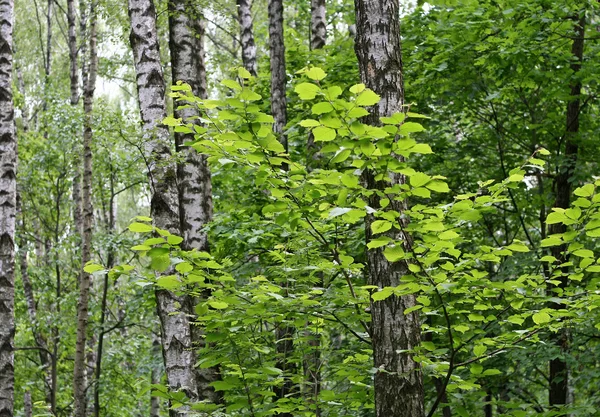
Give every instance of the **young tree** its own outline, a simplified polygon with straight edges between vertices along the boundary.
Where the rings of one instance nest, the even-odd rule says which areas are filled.
[[[256,48],[253,31],[252,6],[251,0],[237,0],[237,6],[238,20],[240,28],[240,32],[243,64],[244,68],[249,71],[251,75],[255,76],[257,75]]]
[[[14,5],[12,0],[1,0],[0,5],[0,146],[0,416],[12,417],[14,409],[14,335],[15,331],[14,300],[15,230],[16,212],[16,193],[17,144],[14,123],[14,110],[12,88],[12,69],[13,27]]]
[[[392,296],[384,300],[371,303],[371,334],[375,368],[379,370],[375,375],[374,383],[376,415],[380,417],[419,417],[424,415],[424,398],[422,377],[420,367],[407,352],[420,344],[420,322],[416,313],[405,314],[405,310],[416,305],[415,295],[403,296]],[[399,1],[375,1],[355,0],[357,35],[355,41],[355,48],[358,59],[361,78],[364,84],[381,96],[379,103],[372,108],[367,120],[372,125],[380,124],[379,118],[401,112],[404,99],[399,19]],[[409,273],[406,261],[389,263],[380,249],[372,249],[367,252],[369,284],[381,287],[392,287],[400,284],[404,275]],[[384,190],[390,184],[386,181],[376,181],[373,172],[365,171],[363,179],[369,188]],[[407,207],[406,201],[392,200],[389,208],[401,214]],[[368,215],[365,222],[367,241],[371,240],[373,217]],[[381,207],[380,197],[375,193],[370,197],[369,206],[377,210]],[[393,184],[405,184],[405,177],[394,174],[390,179]],[[404,241],[405,246],[410,246],[411,237],[403,232],[396,238]]]
[[[581,11],[579,16],[574,17],[574,36],[571,50],[572,58],[570,66],[573,76],[570,86],[570,95],[566,110],[566,121],[564,139],[564,160],[554,180],[555,199],[554,207],[568,209],[571,203],[572,187],[579,149],[577,139],[580,123],[582,82],[579,74],[583,60],[585,31],[585,11]],[[565,358],[561,356],[550,360],[549,369],[549,403],[552,406],[568,404],[569,378],[569,369]],[[569,284],[568,279],[569,267],[565,266],[563,270],[558,285],[549,285],[549,291],[559,296]],[[566,354],[569,348],[569,337],[567,329],[562,329],[557,336],[555,341],[562,355]],[[565,254],[568,248],[566,244],[552,247],[551,254],[562,264],[568,261]],[[550,224],[548,230],[549,236],[567,232],[567,227],[561,223]],[[552,307],[556,309],[565,309],[567,305],[560,303],[553,303]]]
[[[130,41],[133,52],[137,77],[138,99],[145,140],[145,151],[152,196],[151,201],[151,215],[156,226],[173,234],[181,235],[176,167],[171,155],[169,130],[161,122],[166,116],[165,93],[164,79],[161,65],[156,26],[156,13],[152,0],[129,0],[128,9],[131,28]],[[198,399],[198,389],[194,371],[195,355],[192,349],[191,330],[186,308],[189,301],[162,288],[156,291],[157,309],[161,322],[163,355],[167,377],[168,386],[173,390],[181,390],[193,401]],[[185,415],[186,407],[170,410],[170,417]]]
[[[90,28],[89,33],[90,57],[89,74],[85,77],[84,94],[84,124],[83,147],[84,154],[83,163],[83,231],[81,245],[82,270],[79,281],[79,296],[77,308],[77,335],[74,365],[74,417],[86,417],[86,346],[88,318],[88,310],[91,276],[85,269],[87,264],[91,259],[91,251],[93,220],[92,187],[92,148],[93,132],[92,128],[93,118],[93,104],[98,64],[96,25],[97,19],[96,1],[92,1],[90,8]]]

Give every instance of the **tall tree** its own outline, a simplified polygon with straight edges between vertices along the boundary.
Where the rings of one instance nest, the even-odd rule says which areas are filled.
[[[184,143],[194,141],[194,134],[175,132],[176,149],[183,157],[183,162],[178,165],[177,170],[179,186],[179,204],[181,228],[184,239],[181,246],[188,250],[208,251],[208,241],[204,228],[212,217],[212,191],[210,171],[207,162],[206,157]],[[201,16],[189,0],[171,0],[168,5],[169,9],[169,26],[172,78],[174,82],[182,81],[190,85],[194,95],[206,99],[206,71],[204,65],[203,35],[204,27]],[[218,402],[218,395],[210,384],[218,379],[218,372],[216,368],[196,368],[199,399]],[[197,110],[189,105],[174,109],[175,117],[192,121],[199,116]],[[196,348],[202,348],[205,343],[201,330],[196,326],[192,326],[192,337]],[[191,296],[186,306],[193,307]],[[190,309],[189,313],[192,317],[194,312]]]
[[[566,122],[564,138],[564,149],[562,163],[554,179],[555,200],[554,207],[565,209],[569,208],[571,200],[573,182],[579,149],[577,136],[580,126],[581,100],[582,86],[581,79],[579,74],[583,60],[585,32],[585,11],[581,11],[579,16],[574,16],[574,36],[571,51],[572,57],[570,67],[573,74],[570,84],[570,95],[566,110]],[[550,360],[549,369],[549,402],[550,406],[566,405],[568,401],[569,381],[569,371],[567,362],[564,356],[568,352],[569,342],[568,330],[562,329],[556,337],[556,343],[561,355]],[[565,265],[559,273],[559,285],[549,285],[550,292],[556,292],[556,296],[560,296],[568,285],[568,279],[569,267]],[[567,248],[567,244],[552,247],[551,253],[558,261],[559,266],[566,263],[567,259],[565,255]],[[568,228],[562,223],[550,224],[548,231],[549,235],[565,233]],[[562,303],[553,303],[552,307],[556,309],[566,309],[566,305]]]
[[[257,76],[257,68],[256,53],[257,49],[255,44],[253,31],[252,6],[252,0],[237,0],[238,21],[240,26],[241,43],[242,51],[242,59],[244,68],[250,72],[252,76]]]
[[[67,10],[68,32],[68,42],[70,66],[70,92],[71,94],[70,101],[72,105],[76,105],[79,101],[79,85],[78,62],[77,63],[78,52],[76,30],[76,15],[75,0],[67,0]]]
[[[16,205],[17,188],[16,183],[17,155],[17,145],[14,121],[14,109],[12,89],[12,62],[14,5],[12,0],[1,0],[0,5],[0,417],[12,417],[14,410],[14,337],[15,330],[14,301],[15,241]]]
[[[176,166],[172,159],[169,130],[161,122],[166,116],[165,91],[164,78],[161,65],[156,25],[156,12],[152,0],[129,0],[128,9],[131,28],[130,39],[137,76],[138,100],[145,141],[145,151],[151,190],[151,215],[156,226],[177,235],[181,235],[178,191]],[[192,349],[192,335],[187,310],[181,312],[182,306],[188,305],[188,300],[165,290],[157,290],[156,294],[158,315],[161,321],[161,339],[168,386],[173,390],[181,390],[192,400],[198,400],[196,376],[194,372],[195,355]],[[169,410],[171,417],[183,415],[187,412],[186,407]]]
[[[93,104],[98,64],[97,40],[96,27],[97,17],[96,2],[92,1],[90,8],[90,28],[89,32],[90,60],[89,71],[84,88],[84,124],[83,147],[83,230],[81,248],[82,269],[79,281],[79,296],[77,308],[77,334],[74,364],[74,417],[86,417],[86,345],[88,321],[88,310],[91,276],[84,269],[86,265],[91,259],[91,248],[93,221],[92,188],[92,176]]]
[[[375,375],[374,385],[376,416],[381,417],[420,417],[424,415],[424,397],[422,376],[419,365],[408,352],[420,344],[420,323],[416,313],[405,314],[405,310],[416,305],[415,295],[404,296],[392,296],[384,300],[371,303],[371,332],[374,360],[374,367],[379,370]],[[381,96],[379,103],[372,108],[367,120],[372,125],[381,124],[379,118],[401,112],[404,98],[398,0],[355,0],[356,24],[357,33],[355,41],[355,47],[361,78],[364,84]],[[369,284],[381,287],[392,287],[400,284],[404,275],[409,273],[406,261],[390,263],[380,249],[371,249],[367,254]],[[386,181],[376,181],[373,172],[365,171],[364,180],[369,188],[382,190],[390,184]],[[406,201],[393,200],[390,204],[390,209],[400,213],[407,208]],[[372,216],[366,216],[366,236],[369,241],[373,236],[371,225],[374,220]],[[379,195],[374,192],[368,205],[378,210],[381,206]],[[392,174],[391,178],[392,184],[404,184],[404,176]],[[410,246],[410,235],[393,236],[404,241],[406,247]]]
[[[311,38],[310,45],[312,50],[320,49],[325,46],[327,37],[326,7],[325,0],[311,0]]]
[[[287,122],[286,79],[285,46],[284,41],[283,18],[283,0],[269,0],[268,10],[269,26],[269,39],[271,82],[271,108],[272,114],[275,120],[274,129],[287,153],[288,150],[287,136],[283,133]]]

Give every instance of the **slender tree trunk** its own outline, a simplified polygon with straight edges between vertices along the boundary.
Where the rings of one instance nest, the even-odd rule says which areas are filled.
[[[161,398],[156,396],[151,395],[150,404],[150,417],[160,417],[160,410]],[[160,369],[154,367],[151,371],[151,384],[160,384],[161,374]],[[153,335],[153,343],[152,348],[153,352],[158,354],[160,351],[160,345],[161,343],[158,336]]]
[[[194,141],[194,134],[174,132],[177,151],[184,156],[184,162],[178,165],[180,223],[184,239],[182,247],[187,250],[209,251],[206,233],[203,229],[212,217],[212,192],[210,172],[205,155],[201,155],[189,146],[184,146],[185,142]],[[203,26],[202,17],[189,0],[169,0],[169,27],[172,76],[173,82],[182,81],[190,85],[194,94],[202,98],[206,98],[206,73],[204,65]],[[199,369],[195,369],[199,399],[219,403],[219,397],[213,387],[209,384],[219,379],[218,368]],[[191,336],[195,349],[202,349],[205,345],[202,329],[191,325]],[[195,108],[188,107],[183,109],[175,108],[175,117],[188,120],[199,115]],[[194,300],[188,296],[187,305],[190,318],[194,315],[193,306]]]
[[[52,367],[52,359],[48,352],[48,346],[47,339],[40,332],[37,326],[37,311],[32,282],[29,275],[28,259],[27,254],[27,243],[23,237],[19,241],[18,261],[20,268],[20,274],[26,301],[28,314],[34,339],[38,348],[40,362],[46,385],[48,389],[46,392],[46,402],[51,406],[51,394],[50,392],[52,385],[51,371]],[[17,192],[17,235],[24,236],[25,227],[24,224],[24,216],[21,205],[19,192]]]
[[[325,0],[311,0],[311,40],[310,44],[312,50],[320,49],[325,46],[327,37],[326,20],[326,4]]]
[[[274,129],[287,153],[288,149],[287,137],[283,132],[287,123],[286,80],[285,48],[283,26],[283,0],[269,0],[268,10],[269,24],[269,39],[270,59],[271,81],[271,106],[272,116],[275,118]]]
[[[579,75],[583,58],[585,30],[585,12],[581,12],[581,16],[575,17],[575,34],[571,51],[573,58],[570,66],[573,73],[573,80],[570,84],[570,99],[567,106],[564,160],[554,180],[555,200],[554,207],[566,209],[570,207],[571,189],[571,184],[575,171],[577,160],[578,146],[576,137],[579,131],[579,116],[581,108],[581,102],[580,98],[582,86]],[[551,360],[549,364],[549,378],[550,382],[549,393],[549,405],[554,406],[566,405],[568,401],[569,370],[565,357],[569,347],[569,337],[567,329],[563,329],[555,336],[555,342],[561,352],[561,356]],[[549,292],[553,295],[557,292],[558,297],[568,285],[568,267],[565,267],[559,277],[560,283],[556,286],[549,286]],[[567,262],[565,255],[566,245],[552,247],[551,254],[558,259],[558,265]],[[566,226],[561,223],[549,225],[549,235],[562,233],[566,232]],[[561,309],[568,308],[563,304],[551,303],[552,308]]]
[[[249,71],[251,75],[256,76],[257,74],[256,46],[253,31],[253,23],[251,7],[252,7],[252,0],[237,0],[238,20],[240,27],[240,33],[242,52],[242,59],[244,68]]]
[[[52,66],[52,24],[53,12],[54,0],[47,0],[47,11],[46,15],[47,31],[46,43],[45,72],[47,79],[50,75]],[[47,83],[49,80],[46,80]]]
[[[131,28],[130,40],[133,52],[137,76],[138,98],[144,134],[146,140],[145,149],[147,156],[150,183],[152,192],[151,212],[155,225],[177,235],[181,235],[176,167],[171,158],[169,130],[161,122],[166,116],[164,77],[161,66],[156,27],[156,14],[153,2],[149,0],[128,0]],[[193,401],[198,400],[198,390],[194,371],[195,355],[192,349],[191,331],[187,311],[182,311],[182,306],[186,305],[187,300],[166,290],[156,290],[157,310],[161,323],[163,356],[169,389],[181,390]],[[169,412],[171,417],[182,416],[188,411],[185,406]]]
[[[84,168],[83,175],[83,230],[81,251],[82,267],[79,283],[79,297],[77,309],[77,335],[74,365],[74,417],[86,417],[86,342],[88,319],[88,310],[91,276],[82,269],[91,259],[91,245],[93,222],[92,187],[92,147],[93,133],[92,129],[93,119],[93,104],[98,63],[97,47],[96,24],[97,19],[95,2],[93,2],[90,11],[90,30],[89,34],[90,50],[90,56],[89,75],[84,90],[84,130],[83,145],[84,153],[83,164]]]
[[[400,297],[392,296],[382,301],[371,302],[371,329],[375,368],[379,369],[374,378],[376,417],[422,417],[424,413],[424,397],[422,376],[419,364],[406,351],[415,348],[420,342],[420,325],[418,315],[413,313],[407,315],[403,312],[417,303],[413,295]],[[381,96],[380,102],[372,108],[367,120],[371,124],[380,124],[379,117],[402,111],[403,97],[402,60],[401,55],[398,0],[355,0],[357,34],[355,44],[362,82]],[[403,262],[389,263],[379,248],[367,252],[369,284],[380,287],[397,286],[408,272],[407,264]],[[390,182],[376,181],[372,172],[365,172],[364,180],[368,188],[383,190]],[[401,212],[407,208],[406,201],[393,201],[390,205],[393,210]],[[368,242],[372,237],[371,225],[374,219],[371,215],[366,217],[366,237]],[[369,200],[369,206],[379,210],[381,206],[376,193]],[[392,174],[392,183],[401,184],[405,182],[405,177]],[[393,236],[404,239],[405,244],[410,242],[410,236]]]
[[[13,0],[0,0],[0,417],[12,417],[14,409],[14,336],[15,331],[14,310],[15,233],[16,211],[16,193],[17,145],[14,121],[14,110],[12,90],[12,61],[13,29],[14,9]]]
[[[79,79],[77,59],[78,59],[78,54],[76,30],[76,19],[75,0],[67,0],[68,39],[70,64],[70,91],[71,95],[70,99],[72,105],[76,105],[79,101]]]
[[[27,389],[24,394],[24,417],[33,417],[33,405],[32,401],[31,392]]]

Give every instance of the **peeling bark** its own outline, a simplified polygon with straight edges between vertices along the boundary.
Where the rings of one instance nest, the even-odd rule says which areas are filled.
[[[72,105],[76,105],[79,101],[79,78],[77,61],[78,57],[77,39],[76,32],[76,19],[75,0],[67,0],[67,10],[68,32],[69,60],[70,58],[70,92],[71,94],[70,101]]]
[[[371,303],[371,329],[375,368],[382,369],[374,376],[375,406],[377,417],[422,417],[424,413],[424,397],[422,376],[419,364],[405,351],[415,348],[420,342],[420,323],[417,313],[405,315],[404,311],[416,304],[415,296],[411,295],[401,297],[393,296],[381,301]],[[355,44],[361,78],[365,85],[381,96],[380,102],[371,109],[371,115],[366,117],[368,124],[380,125],[379,117],[402,111],[403,93],[402,64],[399,21],[399,1],[355,0],[357,34]],[[397,286],[408,272],[408,265],[403,262],[389,263],[380,248],[367,251],[369,284],[380,287]],[[372,172],[364,172],[364,178],[367,188],[383,190],[390,183],[375,180]],[[407,201],[391,201],[390,209],[401,212],[407,209]],[[373,237],[371,226],[374,219],[370,214],[365,221],[367,242]],[[381,209],[380,198],[375,194],[369,198],[369,205],[375,209]],[[405,182],[405,177],[392,174],[392,183],[401,184]],[[410,245],[410,235],[392,236],[404,240],[405,245]]]
[[[0,417],[12,417],[14,409],[14,335],[15,331],[14,310],[15,233],[16,221],[16,194],[17,144],[14,120],[14,110],[12,90],[12,56],[14,9],[13,0],[0,0],[0,7]]]
[[[257,74],[257,65],[256,54],[257,50],[253,33],[252,4],[251,0],[237,0],[238,20],[240,27],[240,34],[242,53],[242,59],[244,68],[249,71],[251,75],[256,76]]]

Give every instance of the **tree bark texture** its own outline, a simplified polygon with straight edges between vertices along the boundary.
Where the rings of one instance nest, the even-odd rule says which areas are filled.
[[[400,297],[392,296],[384,300],[371,303],[371,335],[374,354],[374,367],[380,369],[374,376],[376,417],[422,417],[424,413],[424,397],[422,376],[420,367],[406,351],[415,348],[420,342],[420,325],[418,315],[414,313],[405,315],[404,311],[417,303],[413,295]],[[355,44],[361,78],[364,84],[381,96],[380,102],[371,109],[371,115],[366,118],[369,124],[380,124],[379,117],[402,111],[403,95],[402,63],[399,21],[399,0],[355,0],[357,34]],[[397,286],[408,272],[408,265],[404,262],[389,263],[380,248],[367,252],[369,284],[380,287]],[[363,176],[366,187],[383,190],[390,182],[376,182],[372,172],[366,171]],[[406,201],[393,201],[390,205],[392,210],[403,212],[407,207]],[[366,216],[366,239],[371,241],[373,216]],[[379,198],[375,193],[369,200],[369,205],[375,209],[381,209]],[[391,175],[392,184],[403,184],[406,178],[399,175]],[[410,235],[400,234],[393,237],[404,241],[405,246],[410,246]]]
[[[151,202],[151,212],[155,226],[181,236],[176,165],[172,159],[169,142],[169,131],[161,122],[166,116],[164,77],[161,66],[156,26],[156,13],[152,0],[128,0],[131,28],[130,40],[133,52],[137,78],[138,99],[145,140],[145,150],[152,195]],[[173,390],[182,390],[193,402],[198,400],[198,390],[194,372],[195,356],[192,347],[190,324],[186,312],[187,300],[165,290],[156,290],[157,310],[161,323],[163,355],[169,388]],[[188,411],[185,406],[169,412],[171,417],[182,416]]]
[[[86,387],[86,345],[88,321],[88,308],[91,280],[91,276],[82,269],[91,259],[91,246],[93,222],[92,187],[92,178],[93,104],[98,64],[96,25],[97,20],[96,5],[95,1],[91,3],[90,16],[89,44],[90,50],[89,72],[84,90],[84,108],[83,161],[83,211],[81,251],[82,267],[79,283],[79,297],[77,307],[77,333],[74,363],[74,376],[73,381],[74,391],[74,417],[85,417],[87,408]]]
[[[288,149],[287,137],[283,132],[287,123],[286,78],[285,49],[283,25],[283,0],[269,0],[268,10],[269,26],[269,39],[270,59],[271,81],[271,111],[275,121],[274,126],[274,130],[287,153]]]
[[[565,138],[564,160],[554,180],[555,200],[554,207],[566,209],[570,206],[571,193],[572,189],[571,185],[575,172],[579,147],[577,141],[576,136],[579,131],[579,116],[581,108],[580,96],[582,91],[582,84],[578,77],[583,59],[585,30],[585,12],[581,12],[581,17],[575,17],[575,36],[573,40],[571,51],[573,58],[570,66],[573,73],[573,80],[570,85],[570,100],[567,104]],[[563,356],[567,353],[569,346],[569,337],[567,329],[562,329],[555,337],[555,343],[561,352],[561,356],[549,361],[549,404],[553,407],[568,404],[568,391],[569,371],[566,360]],[[559,278],[560,283],[556,286],[549,286],[550,293],[560,297],[563,291],[568,285],[568,267],[565,267]],[[553,246],[550,253],[557,259],[559,264],[567,262],[565,255],[567,245]],[[549,224],[548,235],[563,233],[567,230],[563,223]],[[551,307],[557,309],[568,308],[563,304],[552,303]]]
[[[15,232],[16,222],[16,199],[17,191],[16,180],[17,158],[17,145],[14,121],[14,110],[12,90],[12,57],[13,34],[14,8],[13,0],[0,0],[0,417],[12,417],[14,410],[14,337],[15,330],[14,311]]]
[[[249,71],[251,75],[256,76],[257,74],[257,65],[256,56],[257,50],[254,38],[253,30],[252,5],[252,0],[237,0],[238,20],[240,27],[240,34],[242,53],[242,59],[244,68]]]
[[[208,242],[204,228],[211,218],[213,212],[211,177],[206,157],[184,143],[194,141],[194,134],[174,132],[177,151],[183,155],[184,162],[177,166],[179,189],[179,202],[181,229],[184,239],[181,246],[187,250],[209,251]],[[202,98],[206,98],[206,71],[204,65],[204,52],[203,41],[204,23],[202,17],[189,0],[170,0],[169,5],[169,25],[172,77],[174,82],[182,81],[190,85],[194,94]],[[219,379],[218,368],[195,369],[199,399],[219,403],[219,396],[209,384]],[[202,349],[205,345],[202,329],[195,326],[190,326],[192,341],[195,349]],[[198,117],[198,111],[194,108],[190,107],[182,109],[174,108],[175,117],[195,121],[191,118]],[[193,299],[187,295],[188,314],[193,317]]]
[[[327,37],[326,20],[326,4],[325,0],[311,0],[311,36],[310,45],[312,50],[320,49],[325,46]]]
[[[70,101],[72,105],[76,105],[79,101],[79,82],[78,65],[77,61],[78,57],[78,52],[76,30],[76,17],[75,0],[67,0],[67,10],[68,32],[69,60],[70,58],[70,95],[71,93]]]

